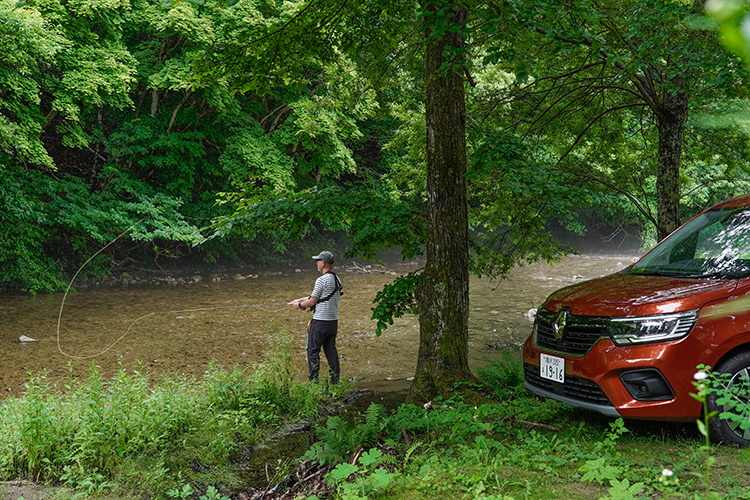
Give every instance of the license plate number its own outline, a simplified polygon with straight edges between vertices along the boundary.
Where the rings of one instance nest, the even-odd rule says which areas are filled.
[[[562,383],[564,383],[565,373],[565,360],[562,358],[541,354],[540,363],[540,376],[543,378]]]

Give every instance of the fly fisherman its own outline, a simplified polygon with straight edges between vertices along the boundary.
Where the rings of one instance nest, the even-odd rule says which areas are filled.
[[[318,382],[320,364],[320,351],[322,347],[328,362],[332,384],[338,383],[340,376],[340,370],[337,349],[335,344],[337,333],[339,303],[342,287],[340,280],[332,270],[335,256],[329,251],[324,251],[311,258],[316,260],[317,269],[323,275],[316,279],[312,293],[307,297],[294,300],[288,303],[295,309],[301,309],[312,308],[313,316],[308,327],[307,357],[309,368],[309,381]]]

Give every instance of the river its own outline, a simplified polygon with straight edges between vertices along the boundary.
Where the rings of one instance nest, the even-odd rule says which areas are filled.
[[[312,261],[279,269],[245,268],[231,277],[220,278],[208,272],[189,275],[183,284],[136,284],[93,287],[74,292],[37,295],[3,294],[0,308],[0,397],[21,393],[29,375],[46,372],[48,381],[57,382],[72,374],[83,377],[93,362],[109,376],[119,368],[143,370],[155,376],[162,372],[180,372],[200,376],[212,360],[225,367],[237,366],[248,367],[259,361],[279,343],[278,331],[287,329],[294,337],[292,355],[301,380],[306,379],[305,328],[310,313],[294,310],[284,303],[310,293],[317,271]],[[375,294],[398,275],[417,268],[415,264],[377,264],[349,261],[335,267],[344,286],[337,343],[341,361],[342,376],[379,394],[406,390],[414,373],[418,350],[418,324],[416,316],[400,318],[379,337],[375,336],[375,323],[369,319]],[[471,369],[491,363],[503,347],[519,351],[530,330],[529,310],[538,307],[549,293],[568,284],[618,271],[630,264],[636,255],[572,255],[553,266],[541,263],[515,268],[508,279],[498,282],[472,278],[470,289],[469,360]],[[19,342],[20,336],[30,337],[36,342]]]

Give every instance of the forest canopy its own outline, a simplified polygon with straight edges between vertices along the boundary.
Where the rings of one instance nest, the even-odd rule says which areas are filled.
[[[256,261],[290,258],[319,244],[336,245],[348,256],[371,257],[395,247],[408,259],[425,253],[427,200],[424,41],[420,23],[431,20],[423,2],[397,1],[277,2],[256,0],[187,2],[133,1],[0,0],[0,212],[0,286],[34,293],[61,289],[85,260],[122,233],[128,233],[98,257],[88,271],[103,274],[118,266],[146,265],[175,259]],[[463,47],[448,57],[443,71],[456,71],[466,82],[467,199],[471,272],[500,278],[517,262],[555,258],[570,249],[550,235],[551,223],[578,233],[636,231],[649,242],[704,207],[749,189],[746,70],[739,57],[726,50],[700,2],[671,1],[545,2],[467,2]]]

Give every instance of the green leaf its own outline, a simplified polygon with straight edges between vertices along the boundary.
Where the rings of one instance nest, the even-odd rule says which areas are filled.
[[[394,483],[399,475],[395,473],[392,473],[383,468],[378,468],[368,477],[368,481],[375,489],[382,490],[387,487]]]
[[[635,500],[636,496],[645,491],[645,484],[641,482],[634,483],[633,485],[630,485],[629,480],[625,479],[621,481],[614,479],[611,482],[612,486],[608,490],[612,498],[620,500]]]
[[[358,466],[347,463],[339,464],[329,474],[331,477],[340,481],[343,481],[353,474],[357,473],[359,470]]]
[[[706,425],[704,421],[699,419],[696,422],[698,429],[701,435],[705,436],[704,437],[708,435]]]
[[[377,448],[373,448],[368,451],[364,453],[360,456],[359,461],[362,465],[366,467],[375,463],[382,454],[382,452]]]

